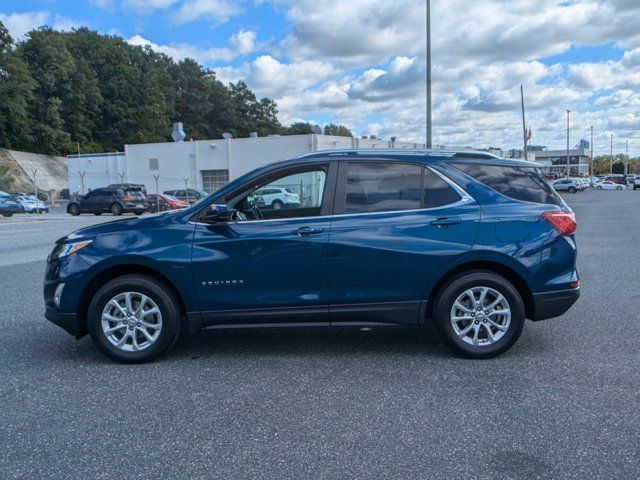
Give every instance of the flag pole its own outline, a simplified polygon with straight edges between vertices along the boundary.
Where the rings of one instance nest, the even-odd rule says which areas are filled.
[[[526,161],[527,157],[527,138],[526,125],[525,114],[524,97],[523,86],[522,83],[520,87],[521,91],[521,99],[522,117],[523,139],[523,144],[524,148],[523,152],[523,156]]]

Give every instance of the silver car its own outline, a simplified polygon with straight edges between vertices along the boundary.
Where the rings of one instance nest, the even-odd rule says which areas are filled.
[[[577,179],[569,178],[560,179],[555,181],[551,184],[556,191],[565,191],[571,193],[575,193],[585,189],[584,185]]]

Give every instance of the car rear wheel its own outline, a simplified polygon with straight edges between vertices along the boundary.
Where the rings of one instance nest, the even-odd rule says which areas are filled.
[[[89,307],[87,325],[91,338],[98,349],[112,360],[122,363],[142,363],[154,360],[171,348],[179,336],[181,317],[179,303],[172,291],[163,283],[152,277],[144,275],[127,275],[108,282],[94,296]]]
[[[103,214],[99,212],[95,212],[94,215],[99,216]]]
[[[568,190],[568,192],[574,194],[572,193],[576,193],[577,190],[573,187],[569,187]]]
[[[80,210],[78,205],[76,204],[71,204],[68,210],[70,214],[74,216],[78,216],[80,214]]]
[[[11,212],[2,212],[2,216],[8,218],[13,216],[13,213]]]
[[[518,339],[524,326],[525,314],[522,298],[516,288],[505,278],[491,272],[480,271],[466,274],[452,281],[444,287],[436,301],[434,316],[439,333],[446,344],[457,353],[464,357],[480,359],[495,357],[507,351]]]
[[[143,212],[141,211],[134,211],[134,214],[138,216],[142,215]]]
[[[596,189],[598,190],[602,190],[603,189],[602,186],[597,186]]]
[[[121,205],[119,203],[116,203],[112,204],[110,209],[112,214],[115,216],[117,216],[121,215],[123,210]]]

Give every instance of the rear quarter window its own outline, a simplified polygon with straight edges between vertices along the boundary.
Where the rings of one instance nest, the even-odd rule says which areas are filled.
[[[454,166],[494,190],[508,197],[518,200],[527,202],[560,205],[562,201],[544,177],[538,167],[520,167],[474,164],[460,164]]]

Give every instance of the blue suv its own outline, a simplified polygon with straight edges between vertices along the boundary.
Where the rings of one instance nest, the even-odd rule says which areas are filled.
[[[82,229],[58,241],[48,260],[44,291],[47,318],[79,339],[88,333],[97,347],[114,361],[133,363],[149,361],[168,351],[182,332],[194,334],[203,328],[318,326],[422,325],[434,321],[443,340],[459,354],[474,358],[491,358],[509,349],[520,336],[526,318],[536,321],[563,315],[579,297],[579,281],[576,269],[575,218],[572,211],[547,183],[536,163],[503,159],[479,152],[347,150],[313,153],[257,169],[242,176],[190,208],[112,222]],[[290,209],[271,208],[254,193],[269,188],[284,188],[298,195],[300,203]]]

